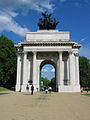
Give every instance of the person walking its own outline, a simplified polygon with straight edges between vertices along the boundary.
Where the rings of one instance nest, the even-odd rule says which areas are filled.
[[[49,93],[51,93],[52,89],[49,85]]]
[[[88,94],[88,87],[86,87],[86,90]]]
[[[31,95],[33,95],[34,90],[34,86],[32,84],[31,89]]]
[[[81,93],[83,93],[83,87],[81,87]]]
[[[29,92],[29,85],[27,83],[26,90],[27,95]]]
[[[47,95],[48,92],[48,88],[46,86],[46,90],[45,91]]]

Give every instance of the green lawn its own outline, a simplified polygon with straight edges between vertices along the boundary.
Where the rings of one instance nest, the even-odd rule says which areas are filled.
[[[2,87],[0,87],[0,91],[9,91],[9,89]]]
[[[9,93],[0,93],[0,95],[4,95]]]
[[[90,96],[90,93],[85,93],[84,95]]]

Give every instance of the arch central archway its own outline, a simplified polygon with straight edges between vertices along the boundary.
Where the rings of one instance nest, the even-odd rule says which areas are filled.
[[[50,82],[49,87],[50,85],[55,92],[56,90],[56,65],[54,61],[50,60],[45,60],[41,62],[40,67],[40,79],[39,84],[40,82],[39,87],[41,91],[42,89],[42,87],[41,80],[42,82],[41,77],[42,76],[41,73],[42,68],[46,65],[48,65],[52,66],[55,70],[54,75],[55,73],[54,77],[55,77],[54,83],[55,82],[53,86],[50,80]],[[45,85],[44,87],[46,87]]]

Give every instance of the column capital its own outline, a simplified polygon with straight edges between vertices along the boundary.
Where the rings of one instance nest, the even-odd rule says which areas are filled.
[[[33,54],[36,54],[38,52],[36,51],[32,51]]]
[[[25,51],[23,51],[23,54],[27,54],[27,52]]]
[[[78,57],[79,55],[79,53],[74,53],[74,55]]]
[[[58,53],[63,53],[63,51],[58,51]]]
[[[72,51],[68,51],[68,52],[71,56],[73,52]]]

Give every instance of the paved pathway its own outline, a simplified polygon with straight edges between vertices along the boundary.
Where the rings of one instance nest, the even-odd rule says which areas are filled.
[[[2,95],[0,97],[0,120],[90,120],[90,97],[82,95],[79,93],[54,93],[50,94],[40,93],[36,93],[32,96],[33,95],[25,95],[24,93],[20,93],[12,92],[10,94]]]

